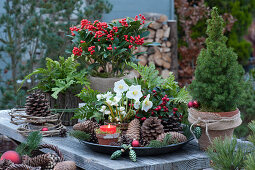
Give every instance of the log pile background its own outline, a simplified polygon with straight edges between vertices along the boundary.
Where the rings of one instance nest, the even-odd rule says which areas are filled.
[[[139,62],[140,64],[145,65],[146,65],[152,62],[155,63],[156,67],[164,78],[168,77],[169,73],[169,72],[173,72],[176,77],[177,80],[178,76],[178,70],[177,47],[177,32],[176,21],[169,21],[166,15],[155,13],[146,13],[142,14],[146,17],[146,22],[153,22],[148,26],[150,33],[148,37],[146,37],[145,42],[157,42],[161,44],[161,46],[153,46],[147,47],[141,46],[143,47],[138,48],[136,52],[145,52],[146,50],[146,53],[139,56],[138,55]]]

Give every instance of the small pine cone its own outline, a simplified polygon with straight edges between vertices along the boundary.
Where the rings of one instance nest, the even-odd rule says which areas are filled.
[[[65,161],[57,163],[53,170],[76,170],[76,167],[75,162],[71,161]]]
[[[64,128],[62,128],[59,133],[59,136],[62,137],[66,137],[67,135],[67,130]]]
[[[49,161],[47,165],[43,166],[44,170],[52,170],[59,161],[60,163],[60,157],[59,157],[54,154],[49,154],[50,156],[51,161]]]
[[[182,132],[183,129],[180,121],[178,117],[176,116],[178,115],[171,115],[173,116],[169,116],[168,118],[163,118],[161,124],[162,122],[162,124],[164,127],[164,132],[168,132],[173,131]]]
[[[140,138],[140,129],[141,131],[140,126],[140,121],[137,119],[132,120],[130,123],[129,122],[127,133],[126,131],[126,136],[131,139],[139,140]]]
[[[185,137],[183,134],[182,134],[178,132],[170,132],[166,133],[163,133],[158,136],[156,140],[160,141],[162,142],[167,134],[170,134],[171,135],[171,139],[172,143],[177,143],[175,142],[179,143],[187,141],[186,135]]]
[[[141,129],[143,140],[144,144],[149,143],[149,141],[154,140],[158,137],[157,136],[164,132],[163,127],[162,123],[161,125],[161,120],[156,117],[150,117],[144,121],[142,126]]]
[[[6,170],[41,170],[41,167],[33,167],[23,164],[13,164],[9,166],[8,167]]]
[[[122,134],[119,140],[121,144],[131,144],[133,140],[133,139],[126,136],[126,134]]]
[[[183,134],[182,134],[178,132],[169,132],[172,138],[173,142],[177,141],[179,143],[187,141],[186,135],[185,137]]]
[[[9,167],[14,164],[12,161],[4,159],[5,160],[0,160],[0,170],[5,170]]]
[[[50,154],[41,154],[43,155],[39,155],[33,158],[30,158],[30,157],[26,155],[22,157],[23,161],[22,160],[23,164],[34,167],[43,167],[47,165],[48,165],[49,162],[52,161],[51,156],[50,158]]]
[[[45,100],[45,96],[41,93],[37,92],[29,95],[26,99],[26,111],[25,111],[27,115],[35,116],[40,117],[45,117],[50,115],[49,107],[49,103],[48,102],[46,98]]]
[[[87,133],[91,133],[89,134],[96,133],[93,131],[97,128],[99,128],[99,124],[90,120],[86,120],[86,121],[79,123],[75,124],[73,127],[74,130],[78,130],[83,131]]]

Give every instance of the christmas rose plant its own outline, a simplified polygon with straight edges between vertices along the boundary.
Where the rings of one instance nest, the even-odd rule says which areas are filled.
[[[94,75],[100,75],[99,73],[103,71],[105,76],[112,77],[122,74],[126,66],[126,62],[136,61],[134,51],[138,46],[151,44],[149,43],[144,43],[144,37],[149,34],[148,27],[149,23],[145,24],[145,17],[140,14],[139,17],[137,15],[134,19],[130,18],[126,18],[111,22],[112,23],[101,22],[97,20],[93,22],[83,19],[79,26],[75,26],[70,28],[71,32],[71,36],[75,45],[72,52],[76,57],[81,59],[88,67],[88,68],[92,70]]]
[[[114,83],[114,92],[108,92],[104,94],[98,94],[97,96],[97,100],[103,102],[104,103],[99,110],[104,116],[108,116],[108,120],[111,122],[127,122],[131,119],[134,118],[135,114],[141,110],[147,113],[149,109],[152,108],[153,104],[150,100],[150,94],[149,94],[144,98],[143,99],[144,96],[142,92],[141,85],[134,85],[128,86],[124,80],[123,79]]]

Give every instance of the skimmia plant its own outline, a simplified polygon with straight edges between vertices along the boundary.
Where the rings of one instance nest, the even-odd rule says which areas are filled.
[[[139,17],[137,15],[134,19],[130,18],[126,18],[111,22],[112,23],[101,22],[97,20],[91,22],[86,19],[82,20],[79,26],[75,26],[70,28],[71,32],[71,36],[75,45],[72,52],[78,58],[82,59],[88,67],[88,68],[94,70],[93,74],[99,75],[100,69],[108,76],[117,76],[121,74],[124,70],[126,66],[126,62],[136,61],[134,51],[138,46],[151,44],[156,45],[156,43],[144,43],[144,37],[149,35],[148,26],[150,23],[145,23],[145,17],[140,14]]]

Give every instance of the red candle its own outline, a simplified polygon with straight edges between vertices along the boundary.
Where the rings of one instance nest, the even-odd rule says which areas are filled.
[[[115,126],[108,124],[109,125],[104,125],[100,126],[100,130],[103,132],[106,132],[112,134],[116,133],[116,126]]]

